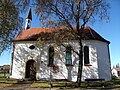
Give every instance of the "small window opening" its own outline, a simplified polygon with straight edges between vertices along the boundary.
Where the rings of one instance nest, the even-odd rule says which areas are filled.
[[[72,65],[72,57],[71,46],[67,46],[66,49],[66,65]]]
[[[28,48],[33,49],[36,47],[33,45],[32,45]]]
[[[86,46],[84,48],[84,65],[87,66],[91,66],[89,59],[89,48],[90,47]]]
[[[48,66],[54,66],[54,47],[50,47],[49,50],[49,59]]]

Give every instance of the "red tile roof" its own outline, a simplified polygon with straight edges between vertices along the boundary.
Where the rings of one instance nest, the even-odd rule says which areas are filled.
[[[112,68],[115,69],[116,71],[120,71],[120,68]]]
[[[25,40],[35,35],[39,34],[43,32],[45,33],[48,32],[48,33],[53,31],[55,29],[51,28],[30,28],[26,30],[22,30],[16,38],[15,40]]]
[[[46,34],[43,36],[47,36],[49,32],[50,33],[51,33],[57,29],[58,31],[58,29],[61,30],[65,27],[60,27],[58,28],[30,28],[26,30],[22,30],[19,34],[15,39],[14,41],[26,41],[33,40],[34,37],[34,41],[35,40],[40,37],[40,34],[43,34],[41,35]],[[88,26],[87,25],[83,31],[83,36],[82,36],[84,40],[98,40],[102,41],[107,42],[109,43],[110,42],[106,40],[102,37],[96,32]],[[65,32],[61,33],[64,34],[64,33]]]

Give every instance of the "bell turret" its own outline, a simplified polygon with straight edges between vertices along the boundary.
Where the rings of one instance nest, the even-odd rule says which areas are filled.
[[[25,30],[29,29],[31,27],[32,15],[31,9],[30,9],[26,18],[26,21]]]

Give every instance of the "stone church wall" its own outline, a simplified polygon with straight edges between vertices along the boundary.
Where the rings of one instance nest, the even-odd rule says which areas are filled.
[[[66,66],[65,57],[65,48],[61,46],[58,46],[53,43],[47,42],[43,44],[39,44],[34,41],[23,41],[19,42],[14,42],[15,46],[13,58],[12,69],[11,68],[12,73],[11,78],[21,79],[25,79],[26,68],[26,64],[28,60],[34,60],[36,63],[36,79],[39,80],[49,80],[51,76],[52,79],[67,79],[70,81],[76,81],[77,79],[78,61],[78,57],[76,53],[72,51],[72,66]],[[103,42],[94,40],[85,40],[87,41],[83,41],[83,46],[88,46],[89,48],[89,58],[91,66],[84,66],[84,62],[83,65],[82,79],[84,82],[84,79],[89,78],[106,78],[104,79],[109,80],[111,79],[110,68],[110,61],[108,49],[108,43]],[[49,57],[48,52],[50,46],[53,46],[55,50],[54,61],[54,63],[55,67],[49,67],[48,64]],[[68,43],[70,44],[64,43],[66,45],[71,45],[74,50],[78,51],[79,47],[77,41],[72,41]],[[28,48],[32,45],[33,45],[36,47],[33,49]],[[57,70],[55,69],[56,67],[57,69]]]

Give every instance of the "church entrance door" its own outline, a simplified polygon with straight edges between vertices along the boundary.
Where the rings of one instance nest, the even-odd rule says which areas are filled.
[[[36,80],[36,64],[34,60],[29,60],[28,62],[27,60],[26,67],[26,74],[25,78],[29,79],[30,80]]]

